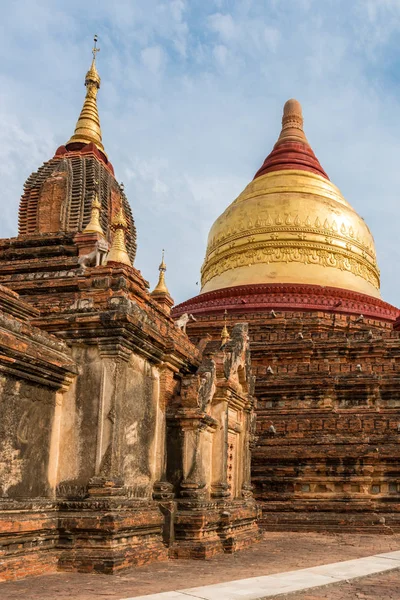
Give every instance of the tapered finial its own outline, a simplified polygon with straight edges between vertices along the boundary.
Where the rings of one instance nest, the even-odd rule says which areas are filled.
[[[290,99],[285,104],[283,109],[282,128],[280,135],[275,145],[275,146],[283,142],[297,142],[308,143],[308,142],[303,129],[303,118],[301,105],[296,99]]]
[[[104,233],[101,226],[100,222],[100,218],[101,204],[99,200],[97,191],[92,202],[91,209],[91,217],[89,222],[83,231],[83,233],[100,233],[104,238]]]
[[[66,144],[67,148],[70,144],[81,143],[85,144],[92,143],[105,155],[106,155],[102,141],[102,136],[97,105],[97,94],[100,87],[101,80],[96,67],[96,55],[101,49],[97,47],[98,35],[94,35],[94,46],[92,50],[93,59],[90,68],[87,73],[85,79],[85,85],[87,90],[84,104],[75,128],[74,134]]]
[[[221,333],[221,347],[225,346],[228,341],[229,341],[230,337],[227,327],[227,311],[225,308],[224,315],[224,326]]]
[[[164,259],[164,248],[162,251],[162,260],[159,266],[159,279],[157,285],[154,290],[153,289],[152,295],[156,295],[165,294],[169,295],[169,291],[166,285],[165,280],[165,271],[167,270],[166,265]]]
[[[105,264],[112,262],[121,263],[132,267],[132,264],[127,251],[125,240],[125,234],[127,227],[127,222],[122,207],[121,207],[112,220],[112,229],[114,230],[114,234],[111,247],[106,259]]]
[[[96,57],[96,53],[100,51],[100,48],[97,48],[97,45],[98,37],[96,33],[94,36],[94,46],[92,50],[93,59],[95,62]]]
[[[276,172],[282,170],[302,170],[317,174],[328,180],[330,179],[320,164],[313,151],[307,139],[303,129],[303,121],[302,108],[299,102],[294,99],[290,99],[285,104],[283,109],[282,126],[279,137],[272,151],[266,158],[262,166],[256,173],[254,179],[272,172]]]
[[[165,251],[166,250],[162,249],[162,260],[159,266],[159,271],[161,272],[165,272],[166,270],[166,265],[164,259]]]

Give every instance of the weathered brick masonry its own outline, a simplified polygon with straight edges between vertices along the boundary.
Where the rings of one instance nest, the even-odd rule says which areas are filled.
[[[318,310],[302,312],[272,303],[249,310],[250,296],[245,296],[242,288],[242,297],[247,298],[245,313],[239,298],[225,289],[225,304],[228,308],[227,317],[222,313],[223,306],[206,306],[207,293],[176,308],[177,312],[190,311],[197,320],[189,325],[189,335],[194,342],[207,333],[215,338],[219,336],[225,318],[230,322],[245,321],[249,323],[253,372],[256,376],[257,418],[257,444],[252,453],[252,479],[255,495],[263,510],[263,526],[269,529],[340,529],[398,531],[400,524],[400,473],[399,469],[400,451],[400,339],[392,321],[365,317],[360,313],[348,314]],[[396,314],[396,310],[386,304],[386,311]],[[286,304],[293,300],[287,294]]]
[[[17,294],[0,285],[0,506],[0,579],[12,577],[14,573],[20,576],[32,575],[54,570],[57,563],[57,544],[58,538],[57,505],[50,491],[56,486],[57,472],[57,451],[55,435],[58,423],[62,394],[67,390],[77,373],[77,368],[67,344],[30,325],[30,320],[38,315],[38,311],[20,300]]]
[[[57,570],[112,573],[129,566],[172,557],[207,558],[218,552],[233,552],[258,539],[257,511],[250,484],[250,448],[254,440],[254,378],[251,372],[247,324],[240,324],[232,329],[230,341],[222,348],[205,337],[195,346],[175,324],[169,312],[173,302],[164,283],[150,294],[148,284],[133,264],[136,251],[136,230],[129,204],[102,146],[95,97],[100,82],[94,62],[85,79],[88,93],[75,134],[69,143],[27,180],[21,202],[18,237],[0,241],[0,580]]]

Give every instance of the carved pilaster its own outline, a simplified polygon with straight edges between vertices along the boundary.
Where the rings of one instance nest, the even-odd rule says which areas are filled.
[[[212,415],[219,424],[214,434],[213,440],[212,463],[212,473],[211,498],[226,498],[230,496],[230,487],[227,478],[227,467],[228,425],[228,396],[225,392],[224,394],[215,394],[212,405]]]

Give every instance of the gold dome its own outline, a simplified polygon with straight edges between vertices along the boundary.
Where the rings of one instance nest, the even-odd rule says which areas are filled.
[[[337,187],[330,182],[311,149],[302,129],[301,105],[293,99],[285,104],[282,132],[273,150],[254,179],[215,222],[210,231],[206,255],[202,270],[202,293],[238,285],[276,283],[294,283],[338,287],[380,298],[380,281],[373,238],[367,225],[343,197]]]

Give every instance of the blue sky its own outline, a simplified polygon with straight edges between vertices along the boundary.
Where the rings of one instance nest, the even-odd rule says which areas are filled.
[[[328,175],[370,227],[375,238],[384,300],[400,305],[400,250],[398,228],[400,185],[400,54],[398,42],[400,23],[400,0],[173,0],[63,1],[57,0],[0,0],[0,175],[2,183],[0,237],[9,237],[17,234],[17,211],[24,180],[71,136],[84,98],[84,77],[90,62],[93,33],[99,35],[98,69],[103,80],[98,101],[105,147],[119,180],[124,182],[138,228],[138,253],[135,264],[154,287],[162,248],[166,248],[167,283],[177,303],[196,294],[210,225],[252,178],[279,135],[282,106],[292,96],[302,103],[307,137]]]

